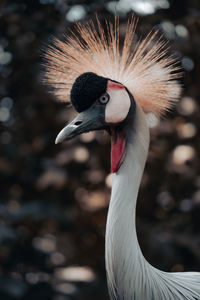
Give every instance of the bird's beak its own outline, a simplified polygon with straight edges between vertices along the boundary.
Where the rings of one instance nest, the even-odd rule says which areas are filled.
[[[78,114],[76,118],[69,124],[61,130],[61,131],[58,135],[55,142],[56,144],[70,139],[80,134],[94,130],[106,129],[107,125],[105,121],[105,110],[104,106],[100,105],[93,105],[93,106],[86,110]]]

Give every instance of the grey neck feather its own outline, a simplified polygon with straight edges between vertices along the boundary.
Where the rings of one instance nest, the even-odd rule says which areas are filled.
[[[126,156],[120,168],[116,174],[113,174],[112,181],[112,190],[106,229],[106,268],[109,291],[111,299],[124,300],[167,300],[200,299],[200,277],[199,273],[168,273],[157,270],[148,263],[143,256],[137,240],[135,221],[135,216],[137,197],[140,184],[148,152],[149,144],[149,132],[143,111],[137,105],[135,120],[128,139]]]

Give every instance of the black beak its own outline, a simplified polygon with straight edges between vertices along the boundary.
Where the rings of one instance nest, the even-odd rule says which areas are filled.
[[[88,132],[94,130],[107,129],[108,125],[105,121],[105,106],[99,105],[95,104],[97,105],[94,105],[88,109],[78,114],[78,115],[72,122],[62,129],[60,133],[58,135],[55,142],[56,144],[70,139],[80,134]]]

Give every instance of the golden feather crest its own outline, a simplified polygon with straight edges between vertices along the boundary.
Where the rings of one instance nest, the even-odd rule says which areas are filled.
[[[126,86],[143,109],[148,112],[152,112],[156,114],[163,114],[179,98],[181,90],[180,86],[177,80],[180,74],[176,59],[172,56],[167,56],[168,49],[167,42],[162,40],[158,31],[149,33],[144,39],[135,42],[136,38],[135,30],[138,21],[133,17],[127,22],[126,32],[122,47],[120,47],[119,36],[119,20],[116,16],[114,23],[106,21],[106,31],[97,17],[97,28],[91,20],[84,25],[78,22],[75,26],[75,31],[63,41],[55,39],[52,46],[49,47],[45,54],[46,61],[45,82],[54,88],[54,95],[61,101],[69,101],[71,87],[78,76],[86,72],[93,72],[99,75],[119,82]]]

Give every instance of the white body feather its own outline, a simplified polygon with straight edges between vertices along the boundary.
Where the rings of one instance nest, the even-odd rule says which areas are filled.
[[[106,233],[106,266],[108,283],[111,299],[126,300],[200,300],[200,273],[189,272],[187,273],[169,273],[158,270],[149,264],[143,256],[138,243],[135,222],[136,202],[141,179],[143,172],[148,152],[149,142],[149,130],[147,126],[144,113],[137,104],[136,118],[127,147],[127,152],[123,163],[117,173],[113,175],[112,182],[112,192],[108,215]]]

